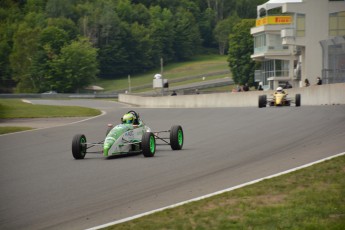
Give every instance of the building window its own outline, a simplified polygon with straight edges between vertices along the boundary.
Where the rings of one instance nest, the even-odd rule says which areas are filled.
[[[345,35],[345,11],[343,11],[341,12],[333,13],[329,15],[329,36],[338,36]]]
[[[254,37],[254,48],[258,48],[266,46],[266,36],[265,34],[261,34],[259,35]]]
[[[278,77],[288,77],[289,75],[289,61],[283,60],[275,60],[275,76]]]
[[[296,36],[299,37],[304,37],[305,35],[305,14],[297,14],[296,21]]]
[[[288,77],[289,75],[289,61],[285,60],[282,60],[276,59],[274,60],[269,60],[263,61],[261,67],[264,85],[267,85],[267,78],[274,77]]]
[[[278,49],[276,48],[282,46],[282,40],[280,35],[274,34],[268,34],[268,41],[269,49]]]

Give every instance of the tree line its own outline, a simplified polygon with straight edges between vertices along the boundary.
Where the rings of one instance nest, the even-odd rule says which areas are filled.
[[[63,93],[71,93],[83,88],[93,82],[97,77],[111,79],[144,72],[158,66],[162,57],[166,63],[188,60],[196,54],[202,53],[208,50],[217,50],[221,54],[227,54],[229,49],[229,37],[236,25],[246,18],[256,18],[256,5],[266,2],[262,0],[96,0],[92,1],[84,0],[0,0],[0,92],[11,92],[10,88],[15,88],[15,92],[24,92],[37,93],[49,90],[56,90]]]

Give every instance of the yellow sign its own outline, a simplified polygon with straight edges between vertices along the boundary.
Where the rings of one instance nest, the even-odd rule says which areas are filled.
[[[266,16],[268,17],[261,18],[256,20],[256,24],[257,28],[259,26],[270,24],[291,24],[292,22],[292,17],[290,16]]]

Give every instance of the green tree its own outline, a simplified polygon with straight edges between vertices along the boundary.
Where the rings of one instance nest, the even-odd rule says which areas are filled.
[[[116,38],[110,40],[109,43],[101,47],[99,51],[99,57],[98,59],[100,63],[100,77],[103,78],[114,78],[121,75],[129,74],[129,68],[130,64],[129,60],[129,56],[123,43],[124,40],[120,38],[116,37]]]
[[[55,55],[59,53],[62,47],[67,43],[68,43],[69,39],[67,32],[66,32],[62,29],[58,28],[54,26],[49,26],[45,28],[41,32],[39,41],[42,47],[43,46],[50,46]]]
[[[215,38],[218,43],[219,53],[220,55],[224,55],[226,50],[228,49],[229,39],[229,35],[231,34],[233,26],[237,23],[238,23],[240,19],[235,13],[234,15],[227,18],[218,22],[214,30],[214,34]]]
[[[200,49],[201,41],[200,33],[199,28],[193,15],[189,12],[182,8],[181,7],[175,15],[174,28],[175,32],[174,43],[174,47],[176,58],[176,60],[186,60],[190,58],[194,55],[197,54]]]
[[[130,34],[130,30],[128,28],[128,24],[120,21],[115,12],[113,13],[115,17],[112,19],[112,23],[108,25],[111,25],[111,29],[109,29],[108,33],[101,34],[99,46],[99,54],[98,58],[100,65],[100,78],[112,78],[120,75],[129,74],[128,70],[130,65],[129,56],[125,42]]]
[[[4,0],[0,2],[0,93],[8,93],[12,92],[12,88],[14,88],[15,84],[14,80],[12,78],[12,72],[10,64],[10,60],[9,58],[11,54],[13,46],[13,35],[17,29],[18,25],[17,26],[17,21],[21,20],[22,17],[20,9],[18,4],[13,1],[9,0]]]
[[[10,41],[10,40],[5,38],[4,40],[3,37],[0,41],[0,89],[0,93],[5,92],[10,92],[10,89],[7,89],[14,85],[14,83],[11,78],[11,70],[10,65],[9,58],[8,58],[11,52]],[[0,32],[1,34],[1,29]]]
[[[180,1],[173,0],[175,1],[169,0],[132,0],[133,3],[138,4],[142,4],[146,6],[148,8],[154,6],[158,6],[162,8],[163,9],[169,9],[172,13],[176,13],[178,10],[178,8],[183,8],[189,11],[193,11],[197,5],[192,2],[194,1],[188,0],[178,0]]]
[[[66,93],[70,93],[75,92],[83,88],[91,83],[95,80],[98,73],[99,73],[97,57],[97,49],[93,47],[91,43],[85,38],[83,38],[76,41],[74,41],[70,44],[63,47],[59,56],[55,59],[53,59],[51,64],[52,70],[50,77],[47,79],[51,86],[53,88],[60,92]]]
[[[130,24],[135,23],[135,22],[139,24],[148,25],[150,17],[149,9],[144,6],[144,5],[140,3],[136,4],[132,4],[130,0],[119,0],[118,4],[116,6],[116,11],[120,18],[122,20]]]
[[[46,4],[46,12],[48,16],[53,18],[56,17],[64,17],[66,18],[73,17],[75,0],[48,0]]]
[[[46,4],[46,0],[26,0],[26,5],[25,3],[24,11],[26,14],[31,12],[40,13],[44,12]]]
[[[147,70],[153,67],[152,58],[152,41],[150,38],[150,33],[149,29],[144,26],[137,23],[133,23],[133,24],[128,26],[129,30],[125,41],[124,40],[124,45],[126,49],[128,57],[128,61],[130,65],[127,70],[128,73],[136,73]]]
[[[101,0],[94,3],[88,2],[79,6],[77,8],[81,15],[79,22],[80,27],[83,35],[87,37],[91,40],[95,47],[99,48],[99,53],[98,58],[101,78],[112,78],[119,75],[128,74],[130,64],[128,50],[125,43],[130,33],[130,25],[119,18],[117,10],[117,6],[114,1],[106,0]],[[130,2],[124,0],[124,5],[128,5],[129,10],[131,11]]]
[[[215,27],[216,23],[215,17],[215,13],[211,8],[207,8],[201,15],[199,20],[198,21],[200,33],[202,40],[202,45],[205,47],[216,47],[216,44],[213,33],[213,28]]]
[[[67,33],[69,41],[74,40],[78,37],[79,33],[78,28],[74,22],[70,19],[62,17],[58,18],[48,18],[47,20],[47,24],[48,26],[52,26],[63,30]]]
[[[13,35],[13,45],[12,50],[10,56],[10,63],[12,71],[12,79],[18,82],[16,89],[19,92],[37,92],[38,90],[35,80],[30,73],[30,71],[33,61],[38,50],[40,34],[43,28],[46,27],[46,22],[44,14],[40,12],[28,12],[23,19],[18,25],[17,29]]]
[[[229,38],[229,45],[228,60],[231,72],[232,72],[234,82],[237,84],[243,84],[247,83],[252,86],[254,79],[255,63],[250,57],[253,52],[253,39],[250,33],[250,28],[255,26],[255,19],[244,19],[234,26],[233,31]]]
[[[150,26],[151,34],[150,36],[152,40],[153,45],[152,50],[152,60],[155,65],[159,67],[160,58],[163,58],[165,63],[171,62],[174,58],[175,54],[173,47],[175,34],[174,26],[171,22],[173,21],[174,17],[172,13],[169,9],[163,9],[159,6],[155,6],[150,8],[151,20]]]
[[[257,6],[267,2],[267,0],[237,0],[236,7],[236,11],[238,15],[242,18],[256,18],[257,16]]]
[[[48,26],[40,33],[38,50],[34,56],[30,69],[30,73],[31,77],[35,84],[35,86],[38,92],[41,92],[49,90],[57,90],[51,87],[51,82],[47,79],[51,78],[52,71],[51,62],[58,57],[63,46],[65,46],[69,41],[68,34],[63,30],[53,26]]]
[[[203,50],[201,48],[216,48],[218,43],[220,53],[225,53],[227,44],[227,35],[234,20],[227,19],[233,17],[237,12],[240,18],[256,16],[256,6],[268,0],[181,0],[177,1],[167,0],[99,0],[95,1],[75,0],[0,0],[0,83],[7,88],[11,87],[11,83],[17,82],[17,91],[26,92],[38,92],[48,89],[54,85],[51,79],[55,79],[60,72],[55,68],[62,57],[61,48],[70,46],[80,36],[86,37],[98,51],[97,61],[100,69],[99,76],[111,78],[145,71],[159,65],[160,58],[163,57],[165,63],[173,61],[180,61],[188,59]],[[61,88],[60,84],[55,84]]]

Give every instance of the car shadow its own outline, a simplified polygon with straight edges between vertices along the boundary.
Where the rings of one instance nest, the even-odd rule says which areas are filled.
[[[118,155],[112,155],[105,158],[107,160],[117,159],[122,158],[133,156],[137,156],[143,154],[140,152],[136,152],[132,153],[126,153]]]

